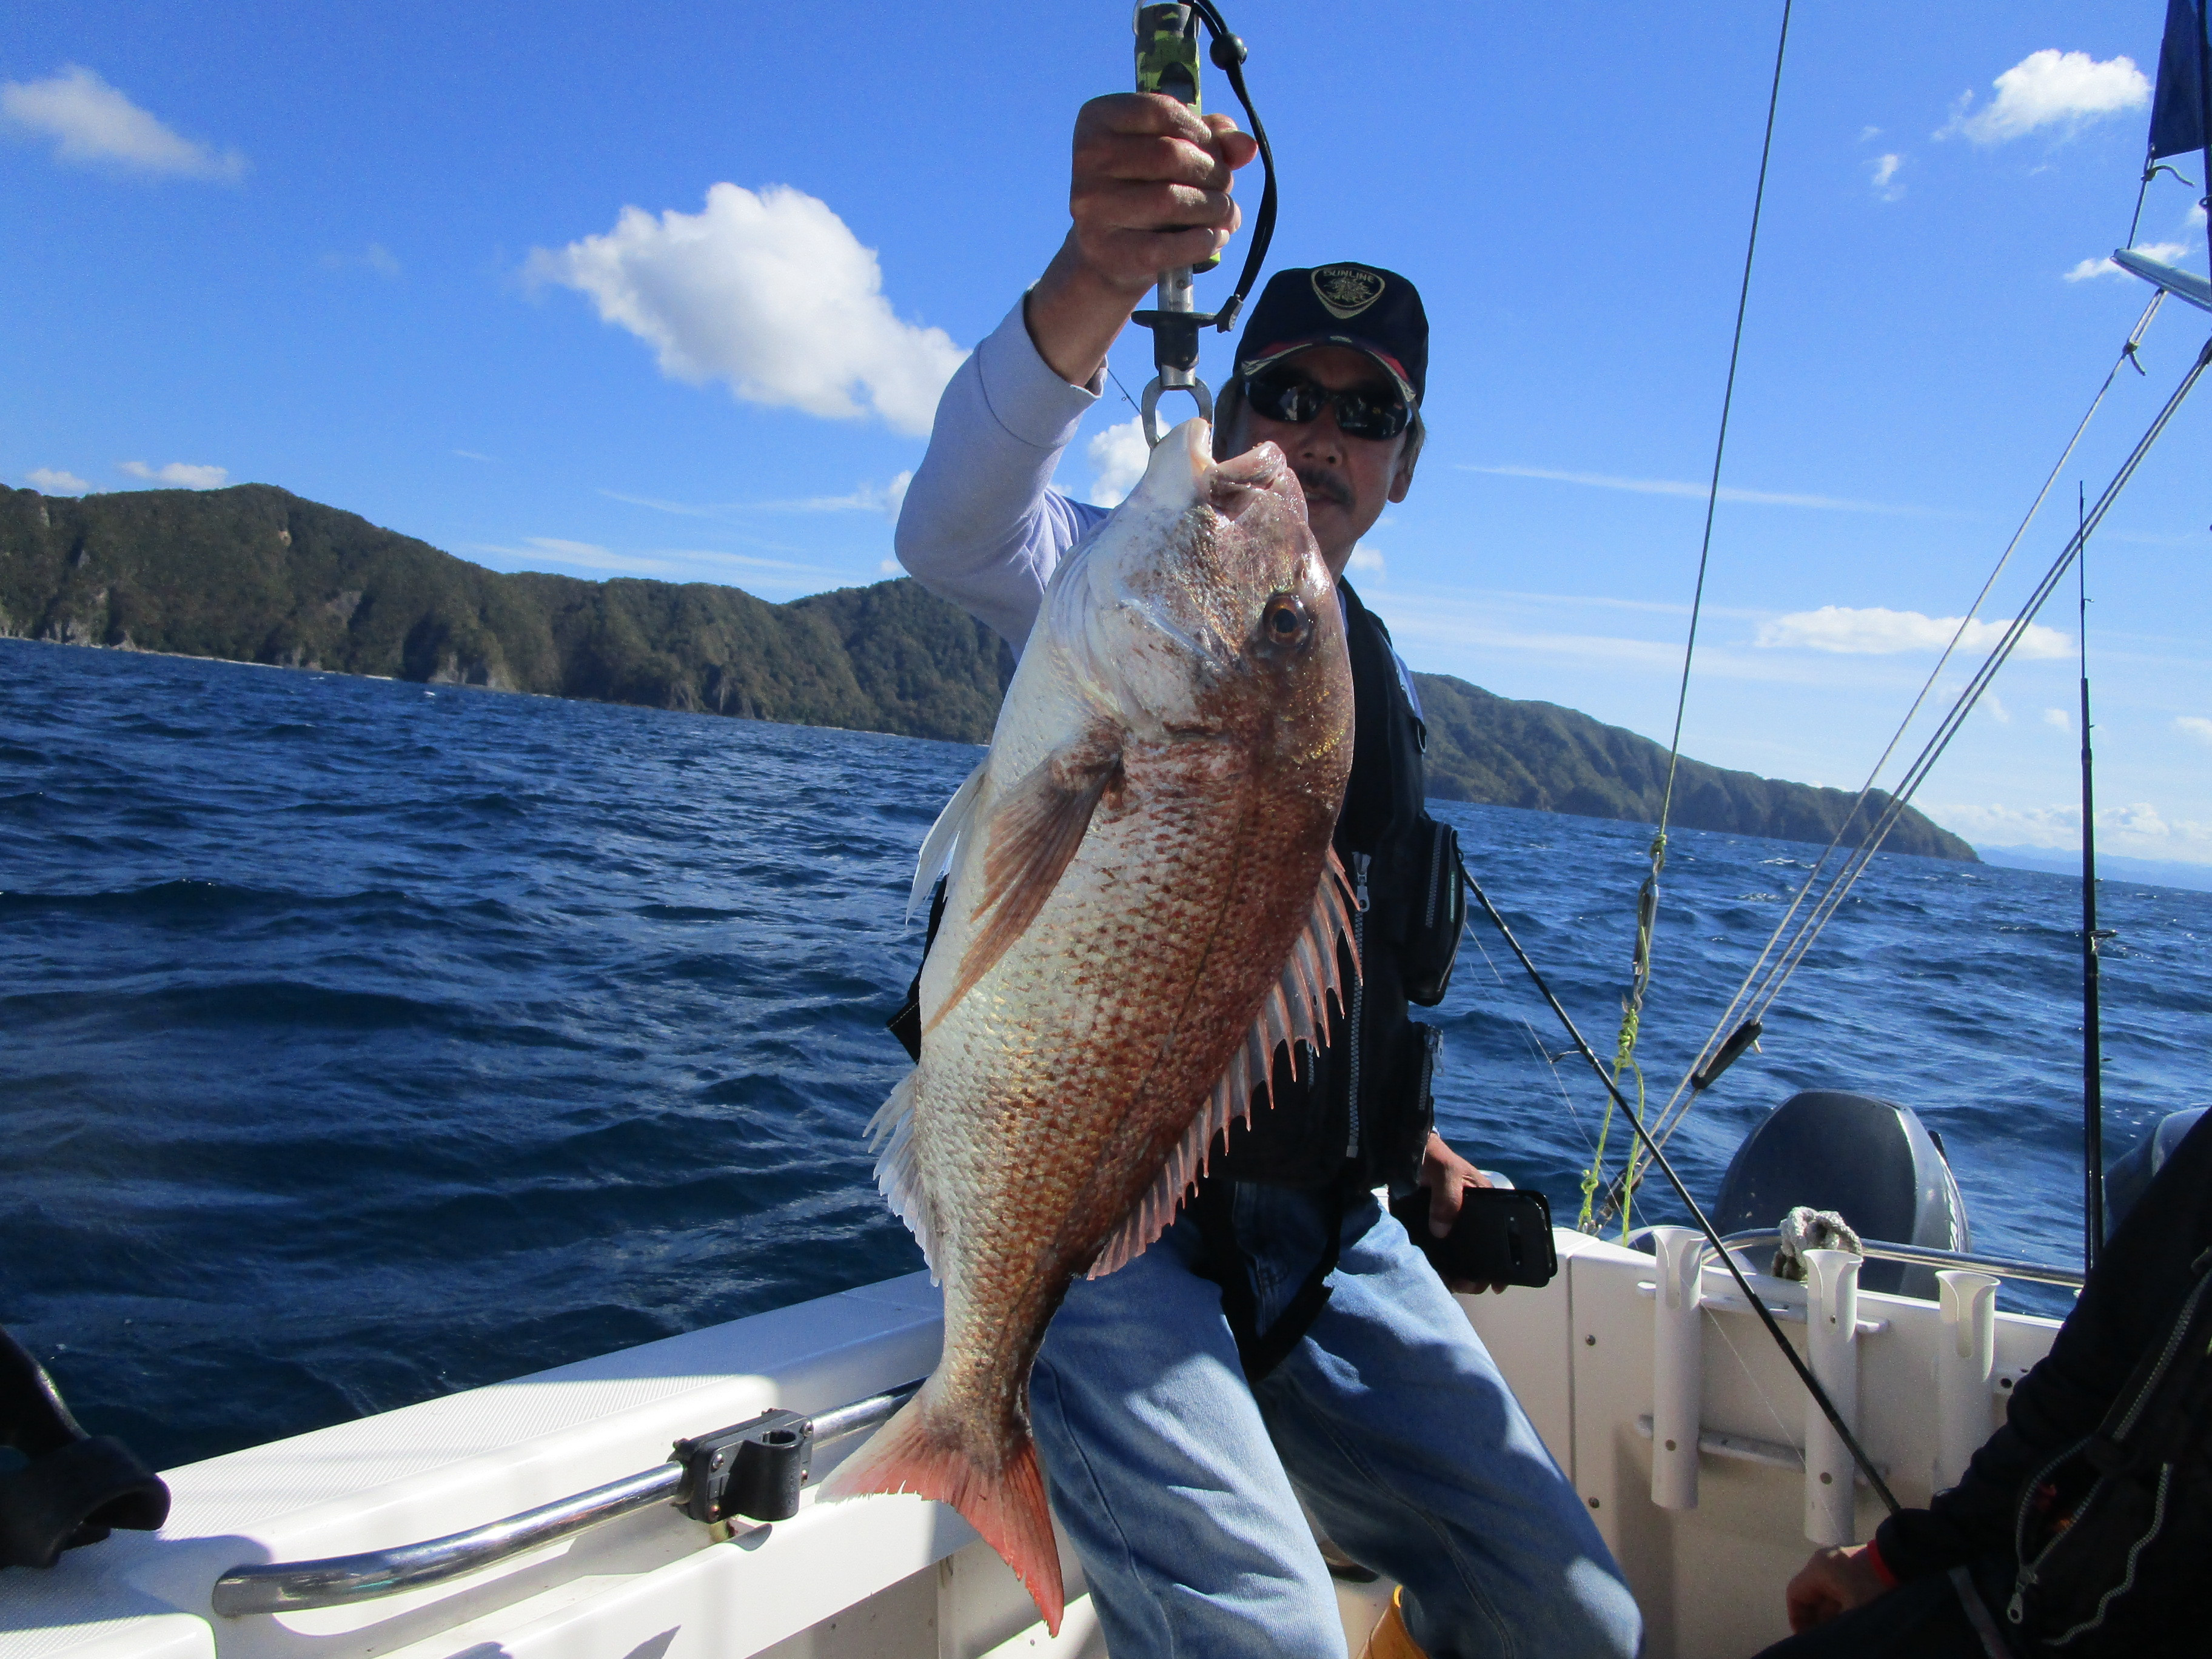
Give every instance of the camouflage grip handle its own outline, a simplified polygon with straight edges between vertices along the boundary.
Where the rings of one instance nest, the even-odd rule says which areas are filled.
[[[1138,4],[1134,15],[1136,90],[1175,97],[1196,112],[1201,112],[1199,19],[1193,7],[1181,3]],[[1218,268],[1218,253],[1201,264],[1191,267],[1194,275]]]
[[[1200,107],[1198,19],[1191,6],[1179,3],[1139,4],[1135,12],[1136,52],[1136,90],[1171,95],[1197,112]]]

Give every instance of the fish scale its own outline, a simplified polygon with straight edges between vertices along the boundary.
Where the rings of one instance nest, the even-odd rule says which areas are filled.
[[[1193,421],[1161,443],[1138,490],[1055,571],[985,759],[924,844],[918,890],[950,859],[946,910],[921,977],[922,1057],[878,1115],[879,1185],[916,1235],[945,1294],[945,1346],[938,1368],[913,1401],[826,1484],[827,1498],[909,1491],[951,1503],[1015,1569],[1056,1631],[1064,1595],[1027,1410],[1028,1375],[1052,1316],[1074,1278],[1118,1267],[1163,1231],[1232,1115],[1249,1113],[1283,1048],[1320,1045],[1348,920],[1329,843],[1351,764],[1352,689],[1340,612],[1284,458],[1271,445],[1216,466],[1206,423]]]

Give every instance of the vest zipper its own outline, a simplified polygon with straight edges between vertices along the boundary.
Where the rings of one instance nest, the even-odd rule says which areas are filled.
[[[1436,824],[1431,837],[1432,854],[1423,924],[1425,933],[1435,926],[1440,893],[1443,885],[1446,843],[1444,825]]]
[[[1362,1036],[1367,949],[1364,928],[1370,907],[1369,873],[1372,860],[1367,853],[1352,854],[1355,884],[1354,942],[1361,971],[1353,989],[1349,1021],[1349,1127],[1345,1158],[1354,1160],[1358,1155],[1361,1136],[1361,1102]]]
[[[2100,1435],[2092,1435],[2076,1443],[2039,1470],[2025,1488],[2015,1521],[2015,1548],[2022,1560],[2007,1612],[2008,1620],[2017,1626],[2025,1623],[2025,1593],[2036,1584],[2041,1562],[2065,1534],[2062,1531],[2046,1541],[2031,1562],[2024,1552],[2032,1504],[2037,1489],[2069,1458],[2083,1452]],[[2105,1437],[2112,1445],[2123,1444],[2133,1430],[2189,1334],[2197,1310],[2212,1283],[2212,1276],[2202,1278],[2187,1299],[2147,1378],[2131,1398],[2110,1437]],[[2101,1474],[2074,1512],[2079,1517],[2101,1490],[2109,1474]]]

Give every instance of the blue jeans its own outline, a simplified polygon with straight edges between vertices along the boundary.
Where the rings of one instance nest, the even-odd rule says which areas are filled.
[[[1334,1584],[1297,1500],[1302,1496],[1331,1539],[1354,1559],[1402,1583],[1408,1632],[1433,1659],[1634,1655],[1641,1640],[1641,1615],[1607,1547],[1450,1295],[1399,1224],[1364,1194],[1346,1215],[1331,1298],[1301,1343],[1255,1388],[1247,1384],[1216,1285],[1196,1273],[1202,1241],[1188,1212],[1140,1257],[1109,1277],[1076,1284],[1050,1327],[1031,1380],[1031,1414],[1056,1515],[1074,1541],[1114,1659],[1266,1655],[1272,1659],[1345,1659]],[[1327,1220],[1322,1200],[1287,1188],[1239,1184],[1232,1210],[1266,1328],[1321,1258]]]

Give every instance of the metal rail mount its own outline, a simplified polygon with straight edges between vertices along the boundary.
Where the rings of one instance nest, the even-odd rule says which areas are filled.
[[[528,1551],[663,1502],[672,1504],[696,1521],[713,1526],[741,1518],[767,1523],[795,1515],[813,1448],[873,1429],[889,1419],[921,1386],[920,1380],[812,1417],[776,1410],[706,1436],[677,1442],[668,1463],[464,1532],[409,1545],[313,1561],[240,1565],[219,1577],[212,1591],[213,1611],[228,1618],[343,1606],[431,1585],[478,1571]]]

